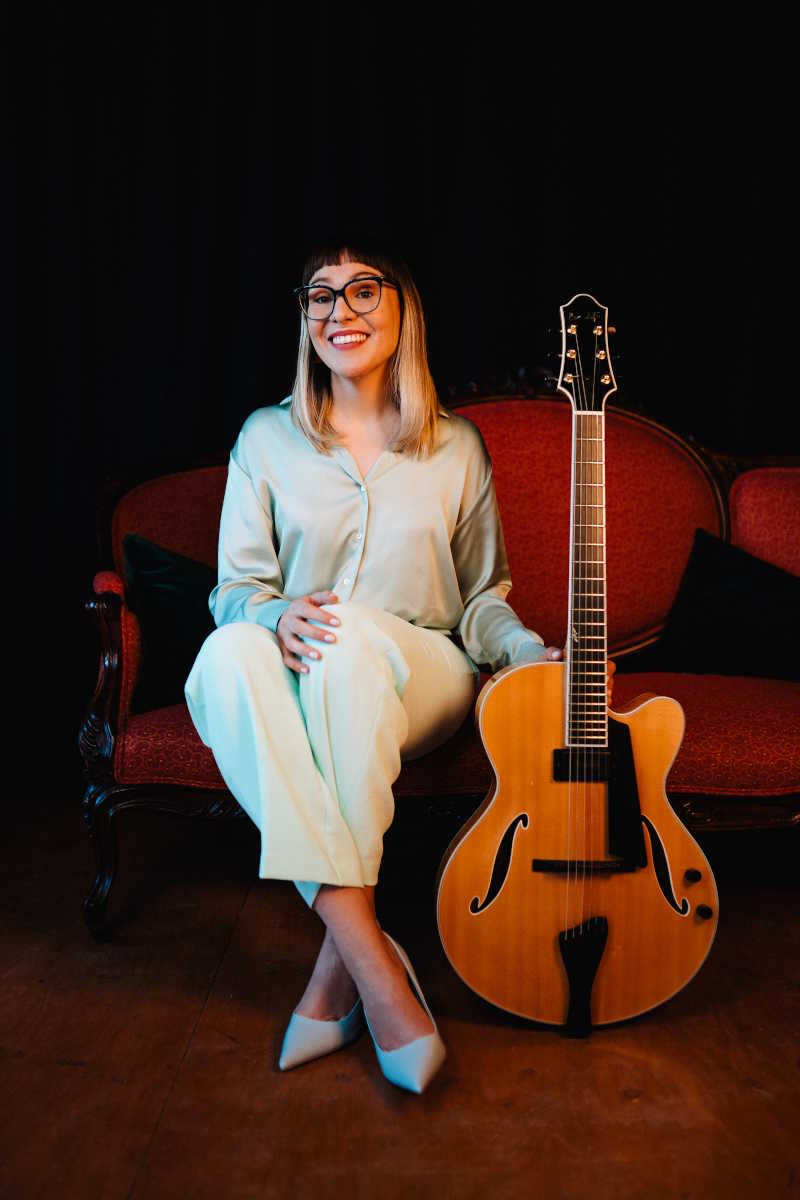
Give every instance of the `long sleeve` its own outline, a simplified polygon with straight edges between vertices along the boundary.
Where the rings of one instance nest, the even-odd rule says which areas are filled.
[[[278,621],[290,602],[283,594],[284,583],[273,540],[273,524],[269,509],[260,500],[251,477],[235,459],[236,446],[230,459],[220,522],[218,557],[218,582],[209,596],[209,607],[217,627],[236,620],[256,622],[275,632]]]
[[[450,543],[465,610],[457,627],[465,650],[476,663],[489,665],[492,673],[512,663],[538,661],[544,654],[544,645],[541,637],[523,624],[505,599],[512,585],[489,457],[484,447],[484,461],[479,467],[478,493],[457,525]]]

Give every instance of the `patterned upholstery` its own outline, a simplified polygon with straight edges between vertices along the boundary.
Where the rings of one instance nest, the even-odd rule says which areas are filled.
[[[650,638],[663,627],[691,548],[695,528],[701,527],[718,536],[724,536],[723,505],[713,481],[689,446],[661,427],[631,414],[610,410],[606,420],[607,563],[609,646],[613,649]],[[477,423],[492,459],[513,584],[510,602],[526,625],[538,631],[548,644],[563,644],[568,606],[570,501],[571,405],[559,399],[505,399],[460,406],[458,412]]]
[[[800,685],[777,680],[661,673],[649,675],[618,675],[615,680],[614,704],[620,705],[646,691],[674,697],[683,707],[687,721],[684,740],[666,782],[670,793],[748,796],[793,794],[800,791]],[[155,783],[225,789],[211,751],[198,739],[185,704],[133,716],[116,758],[117,778],[122,783]],[[474,726],[474,718],[471,712],[454,738],[434,752],[404,765],[393,789],[396,797],[443,795],[481,795],[488,791],[493,772]],[[794,737],[786,737],[788,727],[793,727]]]
[[[685,710],[686,728],[684,739],[666,783],[669,792],[740,796],[757,795],[789,795],[800,792],[800,685],[788,681],[735,676],[697,675],[667,673],[615,675],[614,705],[621,705],[646,691],[675,698]]]
[[[634,414],[608,411],[606,466],[608,534],[609,646],[613,653],[654,636],[664,625],[698,526],[725,537],[725,510],[712,476],[690,446],[662,428]],[[100,571],[93,582],[97,593],[112,592],[123,597],[121,620],[123,657],[114,769],[119,784],[170,784],[192,788],[225,789],[211,751],[200,742],[184,704],[129,717],[129,707],[141,656],[140,624],[124,602],[122,536],[133,531],[181,554],[214,566],[227,465],[169,474],[132,488],[116,507],[111,528],[115,571]],[[547,643],[563,644],[567,610],[571,410],[562,400],[504,398],[479,400],[457,409],[480,427],[491,456],[514,586],[510,601],[524,622],[541,633]],[[618,705],[646,690],[676,697],[687,713],[686,737],[668,779],[669,792],[755,796],[800,793],[799,753],[800,687],[777,680],[714,676],[617,674],[614,699]],[[748,472],[735,482],[730,497],[735,544],[790,570],[800,573],[800,547],[793,533],[800,522],[800,470],[769,469]],[[470,713],[460,730],[443,748],[405,765],[395,786],[396,796],[483,795],[491,783],[491,770]],[[793,722],[793,740],[785,734]]]
[[[744,472],[732,484],[729,500],[731,517],[731,542],[747,552],[800,576],[800,468],[757,468],[756,469]]]

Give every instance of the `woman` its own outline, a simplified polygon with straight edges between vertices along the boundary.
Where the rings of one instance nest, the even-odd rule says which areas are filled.
[[[377,924],[374,901],[384,833],[394,817],[392,786],[404,761],[427,752],[451,737],[474,705],[479,662],[499,667],[562,654],[522,624],[505,600],[510,581],[488,454],[475,424],[440,407],[427,363],[422,303],[407,267],[398,256],[362,242],[324,247],[307,260],[298,294],[302,311],[297,373],[291,397],[248,416],[232,450],[220,527],[219,580],[208,601],[218,628],[205,640],[185,686],[187,705],[199,735],[211,748],[228,788],[262,831],[259,877],[291,879],[327,929],[309,984],[290,1018],[279,1063],[282,1070],[339,1048],[358,1035],[365,1015],[381,1068],[393,1083],[420,1093],[441,1064],[446,1051],[405,952]],[[457,627],[464,650],[450,637]]]

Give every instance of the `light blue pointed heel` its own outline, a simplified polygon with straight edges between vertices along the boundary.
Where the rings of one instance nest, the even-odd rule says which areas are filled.
[[[313,1019],[293,1011],[285,1033],[278,1065],[281,1070],[286,1070],[340,1049],[356,1039],[364,1029],[364,1012],[360,996],[348,1014],[338,1021]]]
[[[447,1054],[435,1021],[425,999],[412,966],[403,948],[383,929],[384,934],[395,948],[403,963],[418,998],[433,1023],[435,1031],[393,1050],[384,1050],[377,1043],[365,1012],[364,1017],[374,1045],[381,1071],[391,1083],[416,1093],[421,1093],[438,1070]]]

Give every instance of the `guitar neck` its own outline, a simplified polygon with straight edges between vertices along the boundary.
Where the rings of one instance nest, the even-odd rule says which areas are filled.
[[[573,411],[571,531],[569,613],[567,644],[566,740],[568,746],[606,747],[608,743],[608,725],[606,691],[607,627],[606,584],[605,457],[605,428],[603,411]]]

